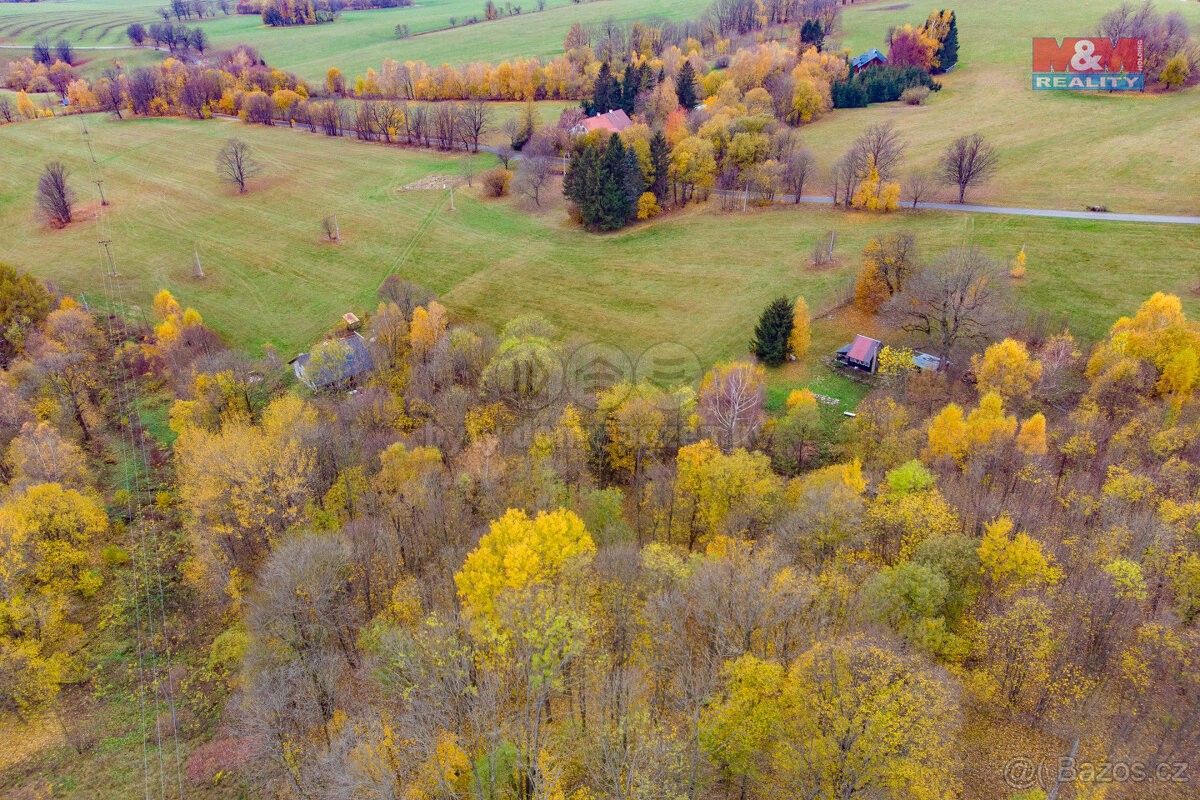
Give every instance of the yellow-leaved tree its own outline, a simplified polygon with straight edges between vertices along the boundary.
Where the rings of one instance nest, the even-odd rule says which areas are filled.
[[[518,758],[514,769],[518,783],[533,786],[532,796],[541,796],[551,779],[541,771],[539,757],[544,746],[545,720],[551,695],[562,688],[565,668],[583,651],[589,628],[587,601],[587,569],[597,549],[581,518],[573,512],[562,508],[530,518],[524,511],[512,508],[492,524],[454,578],[470,633],[478,646],[479,660],[512,676],[506,691],[519,710],[516,723]]]
[[[972,357],[972,366],[976,374],[978,388],[981,396],[995,391],[1006,402],[1022,402],[1028,400],[1043,371],[1042,364],[1031,356],[1023,342],[1007,338],[988,347],[982,356],[976,355]]]
[[[1062,572],[1045,553],[1040,542],[1022,531],[1013,535],[1014,524],[1009,516],[1003,515],[985,526],[985,532],[978,549],[982,570],[990,585],[1002,594],[1010,594],[1028,586],[1057,584]]]
[[[811,345],[812,338],[810,312],[804,296],[798,296],[794,304],[792,329],[789,339],[789,347],[792,354],[798,360],[804,360]]]
[[[10,497],[0,507],[0,676],[0,701],[27,713],[54,700],[61,686],[73,679],[79,666],[78,655],[84,634],[82,606],[102,585],[102,578],[93,561],[96,542],[108,530],[108,519],[101,504],[91,497],[53,482],[31,486]]]
[[[314,468],[313,441],[318,423],[315,409],[295,395],[284,395],[267,406],[259,426],[233,416],[217,431],[190,424],[185,416],[178,419],[181,428],[175,449],[178,478],[185,519],[198,560],[192,563],[192,577],[206,576],[214,586],[224,587],[233,599],[240,597],[242,579],[251,575],[282,534],[302,521],[311,494],[310,481]]]
[[[852,207],[872,212],[886,213],[896,210],[899,206],[900,195],[901,191],[899,183],[882,181],[879,170],[872,155],[868,161],[867,174],[859,183],[851,200]]]
[[[724,665],[722,691],[704,710],[698,731],[702,747],[720,767],[728,789],[746,796],[831,798],[847,796],[940,800],[953,794],[955,781],[949,758],[957,719],[950,691],[938,678],[890,651],[855,639],[817,643],[788,667],[746,655]]]

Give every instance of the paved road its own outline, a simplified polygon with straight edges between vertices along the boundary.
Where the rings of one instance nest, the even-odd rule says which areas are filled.
[[[927,202],[918,203],[918,209],[966,213],[979,213],[1051,218],[1089,220],[1109,222],[1124,222],[1193,225],[1200,225],[1200,216],[1141,214],[1082,211],[1020,207],[991,206],[985,205]],[[809,203],[831,205],[833,201],[832,197],[804,195],[799,199],[803,203]],[[792,203],[795,197],[791,195],[776,195],[776,201],[783,203]],[[905,204],[903,208],[910,208],[910,204]]]

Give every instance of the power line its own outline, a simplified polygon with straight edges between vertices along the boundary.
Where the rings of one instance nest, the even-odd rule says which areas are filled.
[[[175,691],[172,681],[172,649],[168,638],[162,570],[163,556],[160,539],[153,525],[147,526],[144,510],[151,472],[144,434],[135,428],[137,389],[119,365],[114,365],[114,384],[120,412],[118,419],[125,429],[125,473],[127,488],[126,514],[130,521],[129,542],[136,555],[133,579],[133,601],[138,660],[138,690],[143,753],[143,792],[145,800],[150,800],[152,776],[149,754],[147,652],[161,648],[165,669],[156,656],[149,670],[154,694],[152,712],[158,771],[158,797],[165,800],[168,793],[167,766],[164,762],[164,740],[159,709],[165,705],[169,712],[174,759],[174,786],[180,799],[184,798]],[[109,306],[106,325],[110,346],[115,353],[125,335],[113,322],[120,306],[114,279],[118,277],[112,239],[106,235],[103,214],[97,214],[98,245],[102,249],[105,267],[103,282]],[[102,189],[103,178],[97,165],[94,181],[101,193],[102,205],[107,205]],[[84,135],[94,164],[98,164],[85,127]],[[154,569],[156,586],[152,588],[146,569]],[[156,623],[159,648],[153,647]],[[151,593],[155,588],[157,595],[157,610]]]

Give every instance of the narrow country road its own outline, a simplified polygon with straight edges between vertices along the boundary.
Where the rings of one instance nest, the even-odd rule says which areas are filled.
[[[1200,225],[1200,216],[1123,213],[998,206],[933,202],[919,202],[916,210],[930,210],[965,213],[979,213],[1035,217],[1115,222]],[[804,195],[800,199],[801,203],[833,205],[833,197],[826,196]],[[776,202],[784,204],[795,203],[794,195],[776,195]],[[719,190],[713,193],[741,196],[745,193]],[[911,210],[911,204],[903,204],[902,209]]]

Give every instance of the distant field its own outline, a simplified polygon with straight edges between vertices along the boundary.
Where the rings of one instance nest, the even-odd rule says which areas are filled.
[[[620,21],[651,17],[682,18],[701,14],[711,0],[658,0],[650,5],[642,0],[593,0],[579,4],[569,0],[547,0],[545,12],[536,12],[536,2],[522,1],[522,14],[464,27],[462,20],[471,16],[483,17],[484,0],[417,0],[413,7],[345,12],[332,24],[278,28],[265,27],[256,15],[220,16],[200,22],[216,47],[245,43],[256,46],[271,65],[294,71],[309,80],[320,81],[331,64],[349,74],[360,73],[388,58],[446,63],[499,60],[519,56],[551,56],[559,53],[568,28],[576,21],[591,24],[610,18]],[[54,40],[63,36],[82,46],[127,44],[124,29],[133,21],[148,23],[157,19],[155,12],[163,3],[138,0],[67,0],[29,4],[0,4],[0,44],[32,44],[40,35]],[[393,30],[400,24],[408,25],[413,37],[398,40]],[[451,28],[451,17],[459,23]]]
[[[46,120],[0,127],[0,149],[12,167],[0,172],[0,227],[11,234],[0,239],[0,258],[103,303],[98,233],[113,239],[124,294],[144,305],[158,288],[169,287],[233,342],[251,351],[271,342],[287,355],[306,346],[344,312],[372,309],[376,287],[392,270],[432,289],[462,318],[498,326],[519,313],[538,310],[568,330],[637,350],[659,341],[680,341],[707,362],[743,353],[757,313],[774,296],[804,294],[815,309],[827,308],[843,292],[869,236],[899,229],[915,232],[926,255],[972,241],[1006,260],[1027,245],[1030,277],[1016,290],[1023,306],[1066,318],[1079,335],[1094,337],[1156,289],[1186,293],[1199,279],[1200,238],[1192,228],[924,213],[872,218],[820,209],[789,207],[726,217],[713,208],[695,208],[660,222],[609,236],[588,235],[569,225],[559,207],[530,215],[510,201],[481,201],[469,189],[458,192],[456,213],[445,210],[445,192],[401,190],[424,175],[458,175],[462,159],[220,121],[201,123],[170,119],[117,122],[93,115],[87,119],[113,204],[99,230],[94,220],[78,222],[65,231],[51,231],[34,219],[32,192],[40,164],[62,158],[73,170],[85,221],[97,211],[78,119]],[[238,197],[216,179],[212,158],[223,141],[234,134],[250,142],[268,169],[248,196]],[[832,228],[838,230],[843,266],[821,273],[807,267],[812,244]],[[336,212],[346,241],[335,247],[320,242],[319,219]],[[192,247],[198,244],[209,278],[197,282],[190,277]]]
[[[896,104],[838,111],[802,130],[807,141],[827,166],[866,125],[890,119],[905,133],[909,146],[904,169],[929,169],[944,146],[955,137],[979,131],[996,144],[1002,157],[999,176],[975,198],[982,202],[1079,209],[1087,205],[1107,205],[1111,210],[1200,214],[1200,87],[1164,95],[1085,94],[1031,91],[1029,83],[1032,37],[1086,35],[1104,12],[1119,4],[1116,0],[1042,0],[1038,2],[999,3],[992,0],[957,0],[953,4],[959,19],[961,61],[954,73],[938,78],[945,86],[924,108]],[[842,18],[846,45],[854,52],[881,46],[889,26],[923,20],[930,8],[920,4],[886,3],[847,8]],[[1200,3],[1158,0],[1159,10],[1182,10],[1200,37]]]

